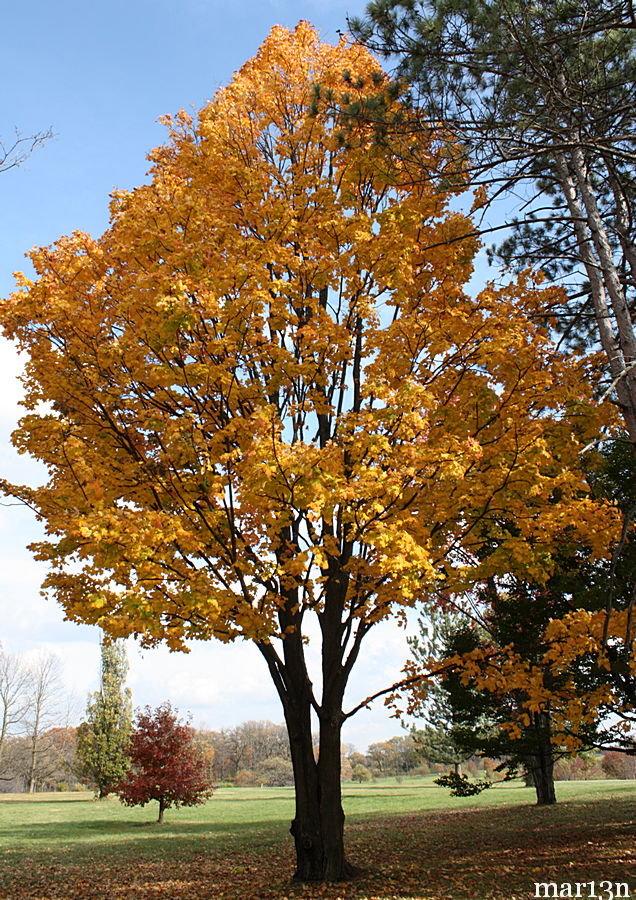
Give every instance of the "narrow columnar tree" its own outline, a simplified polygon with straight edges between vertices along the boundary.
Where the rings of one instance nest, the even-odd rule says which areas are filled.
[[[86,721],[79,726],[78,733],[77,753],[82,777],[87,778],[95,787],[100,799],[105,797],[124,776],[129,766],[128,748],[132,722],[132,711],[131,692],[125,685],[128,664],[124,645],[117,642],[110,642],[103,640],[101,644],[101,669],[99,690],[89,696],[86,713]]]

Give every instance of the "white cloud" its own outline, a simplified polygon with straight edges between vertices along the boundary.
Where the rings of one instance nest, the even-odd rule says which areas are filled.
[[[283,710],[264,662],[255,646],[246,641],[227,645],[215,641],[195,643],[188,654],[170,652],[166,647],[140,648],[135,639],[129,639],[127,646],[130,668],[128,679],[135,707],[154,706],[168,700],[184,715],[191,711],[195,726],[218,730],[235,726],[247,720],[283,721]],[[74,696],[79,719],[84,709],[88,693],[97,689],[99,674],[99,632],[97,628],[64,621],[62,611],[55,603],[46,601],[35,593],[24,595],[22,602],[3,608],[2,640],[6,651],[29,654],[41,649],[55,653],[62,661],[64,682],[68,693]],[[367,637],[347,691],[346,708],[351,708],[372,693],[391,684],[400,677],[400,670],[406,656],[405,634],[388,622],[376,627]],[[345,723],[342,739],[364,749],[368,744],[400,733],[400,723],[392,718],[380,699],[369,709],[363,709]],[[318,660],[319,646],[315,643],[307,647],[315,665]]]
[[[191,653],[173,653],[164,647],[142,649],[132,640],[127,643],[130,666],[129,682],[133,691],[135,704],[157,704],[167,699],[183,711],[192,710],[199,719],[203,714],[210,727],[226,727],[223,721],[213,724],[217,710],[234,709],[233,718],[239,713],[237,723],[253,716],[243,715],[243,708],[269,704],[279,719],[278,699],[265,669],[265,665],[255,647],[245,642],[229,645],[224,645],[214,641],[191,644]]]
[[[0,382],[2,386],[0,393],[0,424],[3,428],[13,426],[20,414],[19,402],[23,396],[23,389],[19,379],[23,369],[24,359],[20,357],[14,344],[5,338],[0,338]]]
[[[42,465],[24,454],[20,455],[10,442],[10,436],[25,411],[19,404],[25,394],[19,378],[23,371],[24,355],[19,355],[14,344],[0,336],[0,389],[0,476],[16,483],[38,484],[42,482],[44,470]]]

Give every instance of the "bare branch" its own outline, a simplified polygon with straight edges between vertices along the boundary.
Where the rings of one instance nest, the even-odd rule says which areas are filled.
[[[16,128],[13,140],[9,142],[0,141],[0,172],[4,172],[10,169],[20,167],[27,160],[37,147],[53,137],[53,133],[51,127],[47,130],[30,135],[22,135]]]

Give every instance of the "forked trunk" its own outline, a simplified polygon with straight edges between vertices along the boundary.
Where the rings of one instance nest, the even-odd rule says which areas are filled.
[[[287,715],[295,780],[296,808],[290,831],[295,841],[297,863],[294,878],[300,881],[341,881],[352,877],[356,871],[346,860],[344,848],[344,815],[341,799],[340,768],[340,737],[341,723],[339,718],[321,724],[319,758],[315,760],[311,731],[311,721],[308,707],[305,715]]]
[[[344,813],[342,808],[340,779],[341,757],[342,698],[346,681],[336,660],[333,677],[325,678],[322,702],[319,707],[313,696],[312,685],[305,663],[302,637],[297,629],[284,639],[284,664],[269,644],[262,643],[258,645],[267,662],[283,705],[289,740],[294,773],[295,795],[295,814],[290,830],[295,842],[296,856],[295,880],[306,882],[337,881],[348,879],[355,874],[354,868],[347,863],[344,850]],[[312,708],[317,710],[319,718],[319,749],[317,759],[314,750],[312,730]]]
[[[306,664],[297,589],[290,590],[279,616],[282,639],[282,656],[278,655],[270,642],[259,642],[258,646],[266,661],[283,706],[290,746],[295,782],[295,815],[290,831],[295,841],[296,857],[295,879],[305,882],[340,881],[353,877],[355,870],[346,860],[344,848],[344,815],[341,799],[341,730],[344,719],[342,705],[348,674],[358,650],[351,651],[347,666],[343,665],[343,636],[342,613],[347,586],[347,577],[334,577],[326,591],[324,607],[319,616],[322,639],[322,697],[320,702],[316,699]],[[317,759],[314,750],[312,731],[312,709],[316,712],[319,722],[319,747]],[[281,547],[290,538],[282,534]]]

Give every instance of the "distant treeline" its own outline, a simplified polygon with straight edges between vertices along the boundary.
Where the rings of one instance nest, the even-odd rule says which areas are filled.
[[[210,774],[215,784],[234,784],[238,786],[281,786],[293,784],[292,765],[285,726],[267,721],[248,721],[238,726],[218,731],[198,729],[196,738],[209,767]],[[39,733],[34,763],[33,740],[31,735],[12,735],[4,739],[0,792],[28,792],[33,777],[33,790],[44,791],[92,789],[78,773],[80,768],[76,756],[77,729],[73,727],[55,727]],[[381,778],[445,773],[450,769],[448,764],[430,761],[423,757],[416,738],[409,733],[370,745],[365,753],[358,752],[351,744],[342,747],[342,780],[363,782]],[[612,778],[627,779],[636,778],[636,758],[613,752],[589,753],[557,762],[555,772],[557,780]],[[468,775],[481,775],[494,772],[498,761],[487,759],[471,759],[462,763],[462,768]]]

